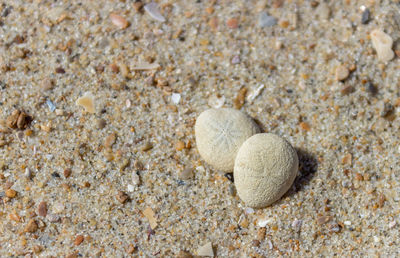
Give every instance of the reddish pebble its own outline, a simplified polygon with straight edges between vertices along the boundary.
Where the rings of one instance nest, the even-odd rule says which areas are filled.
[[[47,213],[47,203],[45,202],[41,202],[38,207],[38,214],[43,217],[46,217]]]
[[[112,23],[120,29],[124,29],[128,27],[129,26],[129,22],[126,19],[119,15],[114,13],[112,13],[110,14],[110,18],[112,22]]]
[[[234,29],[238,28],[238,19],[234,18],[230,18],[232,19],[228,19],[226,23],[229,28]]]
[[[83,241],[84,240],[84,236],[80,235],[78,235],[75,239],[74,243],[76,246],[80,245]]]
[[[68,169],[65,169],[63,173],[64,173],[64,177],[67,178],[71,175],[72,172],[71,169],[67,168]]]

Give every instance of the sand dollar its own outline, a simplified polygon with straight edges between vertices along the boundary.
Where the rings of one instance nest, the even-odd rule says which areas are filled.
[[[250,117],[240,111],[229,108],[219,108],[217,109],[210,109],[202,112],[196,121],[195,128],[196,143],[199,153],[206,162],[215,168],[222,171],[227,172],[233,171],[234,161],[238,150],[244,141],[259,131],[258,127]]]
[[[268,133],[263,133],[254,135],[245,141],[239,150],[235,160],[234,173],[234,180],[238,195],[245,204],[254,208],[262,208],[270,205],[282,197],[286,191],[290,188],[294,181],[298,170],[298,157],[294,148],[284,139],[276,135]]]

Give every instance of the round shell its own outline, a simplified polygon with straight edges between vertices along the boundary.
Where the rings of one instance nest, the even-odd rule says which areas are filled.
[[[257,134],[251,137],[243,143],[239,150],[235,161],[234,172],[234,181],[239,197],[249,206],[255,208],[262,208],[270,205],[282,197],[294,182],[298,169],[298,157],[294,148],[284,139],[276,135],[268,133]]]
[[[221,108],[217,109],[210,109],[202,112],[196,121],[195,128],[196,143],[199,153],[206,162],[215,168],[222,171],[227,172],[233,171],[234,162],[238,150],[244,141],[254,134],[258,132],[258,127],[252,119],[245,114],[237,110],[229,108]]]

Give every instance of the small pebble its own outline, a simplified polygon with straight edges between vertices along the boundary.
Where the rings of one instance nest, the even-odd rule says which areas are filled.
[[[52,80],[48,79],[44,79],[44,81],[43,79],[40,85],[43,90],[46,91],[53,89],[54,85],[54,82]]]
[[[238,28],[239,23],[238,20],[239,19],[233,18],[229,19],[228,19],[226,23],[229,28],[234,29]]]
[[[33,233],[37,231],[38,227],[38,226],[35,220],[33,219],[31,219],[26,226],[24,230],[26,232]]]
[[[232,58],[231,62],[232,64],[236,64],[240,63],[240,57],[237,55],[236,55]]]
[[[263,241],[265,238],[266,233],[266,229],[267,228],[263,227],[259,229],[258,228],[257,235],[257,240],[259,241]]]
[[[141,148],[141,150],[146,152],[147,151],[151,150],[153,147],[153,146],[150,142],[146,142]]]
[[[239,197],[249,206],[255,208],[260,208],[268,206],[280,199],[292,185],[297,174],[299,163],[297,154],[294,148],[284,139],[276,135],[268,133],[262,133],[254,135],[244,142],[237,154],[234,167],[234,180]]]
[[[187,180],[191,178],[193,174],[193,169],[191,168],[188,168],[184,169],[178,172],[178,178],[182,180]]]
[[[376,29],[371,32],[370,37],[371,35],[372,44],[374,48],[375,49],[379,60],[383,62],[387,62],[393,59],[394,57],[394,53],[392,49],[393,42],[392,38],[381,30],[377,29]]]
[[[185,143],[182,141],[177,141],[177,143],[175,145],[175,149],[178,151],[182,151],[185,147]]]
[[[11,189],[7,189],[5,192],[6,197],[11,198],[17,197],[16,196],[17,192],[15,190]]]
[[[245,114],[237,110],[228,108],[222,108],[220,109],[210,109],[202,112],[196,121],[195,128],[195,132],[197,147],[200,154],[205,161],[217,169],[226,172],[231,172],[233,169],[235,158],[238,150],[242,143],[251,136],[259,131],[259,128],[251,118]]]
[[[348,78],[349,74],[349,71],[347,67],[343,65],[340,65],[336,68],[335,73],[335,79],[338,81],[342,81]]]
[[[140,178],[137,172],[133,172],[132,175],[132,184],[135,186],[140,185]]]
[[[75,246],[79,246],[84,240],[84,236],[83,235],[79,235],[75,238],[74,243]]]
[[[205,256],[214,257],[214,253],[213,248],[211,242],[210,242],[206,243],[206,244],[202,246],[197,249],[197,255],[200,256]]]
[[[154,230],[157,226],[157,222],[156,220],[154,211],[149,207],[148,207],[142,212],[144,216],[148,219],[151,229]]]
[[[158,8],[158,7],[157,3],[153,2],[150,2],[144,6],[144,10],[154,19],[160,22],[165,22],[166,20],[161,14]]]
[[[65,178],[71,177],[70,176],[72,172],[72,170],[68,168],[66,168],[63,173]]]
[[[177,93],[172,93],[171,97],[171,101],[175,104],[179,104],[181,97],[181,95]]]
[[[45,202],[41,202],[38,206],[38,212],[39,216],[46,217],[47,213],[47,203]]]
[[[84,95],[76,100],[76,104],[85,108],[85,111],[89,113],[95,113],[95,111],[94,96],[89,92],[85,92]]]
[[[127,194],[121,191],[118,191],[118,193],[116,197],[116,198],[119,202],[123,204],[127,201],[128,201],[129,197]]]
[[[97,128],[99,129],[103,129],[106,125],[107,123],[105,119],[98,119],[97,122]]]
[[[275,25],[277,24],[277,19],[272,16],[270,16],[265,12],[261,12],[259,18],[259,25],[261,28],[274,26]]]
[[[367,7],[363,12],[361,18],[361,23],[363,24],[367,24],[370,20],[370,11]]]
[[[55,214],[49,214],[47,217],[48,220],[53,223],[61,221],[60,220],[60,216],[59,216]]]
[[[115,13],[111,13],[110,15],[110,19],[114,25],[118,27],[120,29],[125,29],[129,26],[129,22],[123,17]]]
[[[378,92],[378,88],[370,82],[367,82],[365,85],[366,90],[372,95],[376,95]]]

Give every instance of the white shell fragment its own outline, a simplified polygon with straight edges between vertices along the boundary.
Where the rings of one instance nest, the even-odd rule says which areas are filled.
[[[274,134],[268,133],[263,133],[254,135],[244,142],[237,154],[234,167],[234,182],[239,196],[244,203],[249,206],[255,208],[262,208],[270,205],[282,197],[291,186],[295,179],[298,169],[298,157],[294,148],[284,139]]]
[[[84,95],[76,100],[76,104],[85,108],[86,112],[91,113],[95,113],[95,111],[94,96],[89,92],[85,92]]]
[[[182,96],[178,93],[172,93],[171,97],[171,101],[175,104],[179,104],[181,97]]]
[[[394,53],[392,49],[393,42],[392,38],[381,30],[377,29],[376,29],[371,32],[370,37],[371,35],[372,44],[377,53],[378,59],[383,62],[387,62],[393,59],[394,57]]]
[[[250,117],[240,111],[230,108],[222,108],[218,109],[210,109],[202,112],[196,121],[195,128],[196,145],[200,154],[205,161],[216,169],[226,172],[231,172],[233,169],[235,158],[240,146],[251,136],[259,131],[258,127]]]
[[[205,256],[214,257],[214,254],[211,242],[210,242],[206,243],[206,244],[202,246],[197,249],[197,255],[200,256]]]
[[[154,19],[161,22],[165,22],[166,20],[161,14],[156,3],[152,2],[150,3],[149,3],[144,6],[144,10]]]

